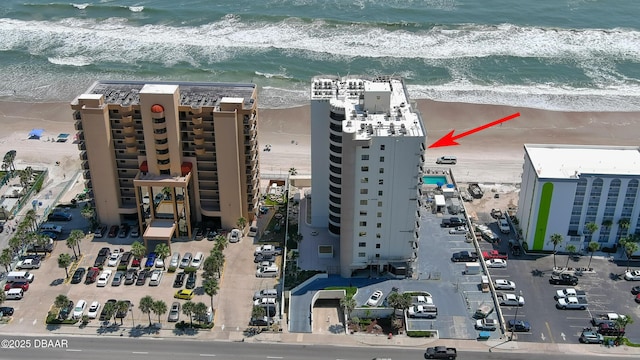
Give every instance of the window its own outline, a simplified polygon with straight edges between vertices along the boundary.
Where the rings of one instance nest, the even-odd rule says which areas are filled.
[[[381,151],[385,150],[385,145],[383,144],[384,145],[380,145],[380,150],[383,150]]]
[[[362,172],[367,172],[369,171],[369,167],[367,166],[362,166],[361,169]]]
[[[368,160],[369,160],[369,156],[368,154],[365,154],[361,155],[361,160],[365,161]]]
[[[377,243],[376,246],[377,249],[381,248],[381,244],[379,243]]]
[[[363,177],[365,178],[361,178],[361,183],[368,183],[368,177]]]
[[[382,223],[377,223],[377,228],[381,228],[382,227]]]
[[[380,254],[375,254],[376,259],[377,258],[380,258]]]
[[[379,191],[378,192],[378,196],[383,196],[383,191],[381,190]]]
[[[360,189],[360,194],[368,194],[368,189]]]
[[[381,238],[381,234],[377,233],[376,236],[377,239],[380,239]]]
[[[377,217],[380,218],[382,217],[382,213],[381,212],[377,212]]]
[[[360,216],[367,216],[367,212],[365,211],[360,211]]]
[[[364,237],[368,234],[366,232],[359,232],[359,237]]]
[[[359,242],[358,245],[360,247],[366,247],[366,242]]]
[[[379,173],[382,174],[384,173],[384,168],[379,168]]]
[[[357,256],[362,258],[366,257],[366,253],[364,252],[359,252],[358,254],[359,255]]]
[[[380,162],[384,162],[384,158],[382,155],[379,160]]]
[[[363,227],[367,226],[367,222],[365,221],[360,221],[359,224],[359,226]]]
[[[379,179],[378,181],[379,185],[384,185],[384,180],[383,179]]]
[[[368,202],[366,201],[368,200],[360,200],[360,205],[366,206]]]
[[[382,207],[383,205],[382,206],[382,201],[378,201],[377,205],[378,207]]]

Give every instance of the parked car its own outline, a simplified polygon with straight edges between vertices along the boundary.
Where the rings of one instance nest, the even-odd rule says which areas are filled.
[[[145,267],[154,267],[155,264],[156,254],[155,252],[152,252],[148,254],[147,259],[145,263]]]
[[[13,307],[9,307],[3,306],[1,307],[0,308],[0,313],[4,316],[12,316],[14,313],[14,309]]]
[[[628,270],[630,271],[626,271],[624,276],[625,280],[632,281],[640,281],[640,270]]]
[[[180,263],[179,267],[183,269],[189,266],[193,257],[192,253],[188,252],[186,252]]]
[[[85,279],[85,284],[90,284],[95,282],[100,272],[99,268],[95,267],[93,267],[89,269]]]
[[[634,295],[640,294],[640,286],[635,286],[631,289],[631,293]]]
[[[127,237],[130,227],[128,224],[121,224],[118,231],[118,237],[123,238]]]
[[[98,287],[102,287],[106,286],[112,274],[112,271],[107,269],[105,270],[103,270],[99,277],[97,281],[97,285]]]
[[[140,229],[138,225],[137,225],[132,228],[130,233],[130,237],[135,238],[139,237],[140,235]]]
[[[86,272],[86,269],[81,267],[79,268],[77,268],[73,274],[71,281],[72,284],[77,284],[81,282]]]
[[[182,290],[178,290],[174,295],[174,298],[186,300],[191,300],[195,296],[193,292],[193,290],[187,289],[180,289]]]
[[[530,323],[528,321],[522,320],[516,320],[512,319],[507,322],[507,328],[509,331],[522,332],[529,332],[531,329]]]
[[[108,247],[104,247],[100,249],[98,253],[98,256],[102,256],[107,257],[110,255],[111,251],[112,250]]]
[[[561,285],[569,285],[574,286],[578,284],[579,280],[577,276],[561,273],[563,274],[552,274],[550,278],[549,277],[549,282],[550,284]]]
[[[101,321],[108,321],[112,319],[108,318],[107,319],[106,307],[107,309],[107,304],[114,304],[114,306],[117,302],[117,300],[113,299],[108,299],[100,314],[99,319]]]
[[[173,302],[170,309],[168,318],[168,322],[177,322],[179,319],[180,312],[181,306],[179,302]]]
[[[129,264],[130,263],[132,258],[133,258],[132,254],[129,252],[125,252],[123,253],[122,253],[118,267],[121,267],[126,268]]]
[[[118,249],[115,249],[111,254],[108,260],[108,266],[117,266],[119,262],[121,254],[120,253]]]
[[[109,238],[115,238],[118,234],[119,230],[119,226],[118,225],[114,225],[110,227],[108,235]]]
[[[107,319],[106,307],[107,309],[107,304],[114,304],[114,306],[117,302],[117,300],[113,299],[108,299],[100,314],[99,319],[101,321],[108,321],[112,319],[108,318]]]
[[[180,264],[180,253],[178,252],[174,252],[172,255],[169,266],[170,270],[172,267],[173,269],[178,268],[178,267]]]
[[[516,287],[515,282],[503,279],[499,279],[495,280],[495,289],[500,290],[515,290]]]
[[[130,285],[134,284],[137,278],[138,278],[138,274],[137,270],[133,269],[128,269],[125,275],[125,280],[124,284],[126,285]]]
[[[465,227],[467,226],[459,226],[449,230],[449,234],[466,234],[468,231],[469,230]]]
[[[71,221],[72,219],[72,214],[64,212],[52,212],[48,217],[48,221]]]
[[[158,257],[157,257],[155,261],[155,268],[164,268],[164,260],[162,258]]]
[[[485,261],[485,263],[488,268],[506,268],[507,266],[507,261],[506,261],[502,259],[492,259]]]
[[[584,328],[579,338],[580,343],[591,343],[602,344],[604,341],[604,336],[595,331],[594,331],[590,328]]]
[[[101,225],[98,225],[94,231],[94,238],[101,238],[103,237],[105,233],[107,228],[106,225]]]
[[[27,291],[29,288],[29,282],[25,282],[14,282],[6,283],[4,287],[4,291],[7,291],[13,288],[18,288],[24,290],[22,291]]]
[[[381,300],[383,295],[383,292],[380,290],[376,290],[370,297],[367,301],[367,303],[366,304],[370,306],[377,306]]]
[[[186,289],[194,289],[196,286],[196,282],[197,276],[195,272],[190,272],[187,278],[186,285]]]
[[[151,272],[151,274],[149,284],[149,286],[157,286],[160,284],[163,274],[162,270],[155,270]]]
[[[135,285],[138,286],[142,286],[146,284],[146,279],[147,279],[150,272],[149,270],[145,269],[141,269],[138,273],[137,280],[135,281]]]
[[[173,284],[173,287],[177,288],[183,286],[184,282],[186,276],[184,272],[181,272],[177,274]]]
[[[82,299],[78,301],[75,308],[74,307],[72,318],[77,319],[81,318],[84,313],[85,308],[87,304],[85,300]]]
[[[254,263],[259,263],[264,261],[275,262],[276,258],[274,254],[264,254],[260,253],[260,254],[255,255],[254,259]]]
[[[93,301],[89,307],[87,314],[87,315],[89,318],[90,319],[94,319],[98,316],[98,312],[100,308],[101,304],[97,301]]]
[[[125,272],[123,271],[117,271],[114,275],[114,276],[111,283],[112,286],[120,286],[125,275]]]
[[[70,299],[66,306],[62,307],[59,312],[58,317],[59,320],[66,320],[74,309],[74,302]]]

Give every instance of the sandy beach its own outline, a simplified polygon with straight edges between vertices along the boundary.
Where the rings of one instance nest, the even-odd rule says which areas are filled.
[[[521,116],[513,120],[461,139],[459,146],[431,149],[427,151],[427,164],[435,164],[435,158],[444,155],[456,155],[459,163],[453,168],[457,181],[478,181],[488,183],[518,183],[521,175],[523,156],[523,143],[552,143],[606,145],[638,145],[637,135],[640,131],[640,113],[622,112],[558,112],[534,109],[502,106],[436,102],[427,100],[418,100],[417,104],[425,122],[429,145],[455,128],[457,134],[520,111]],[[2,154],[14,148],[17,152],[16,165],[45,166],[50,168],[52,177],[75,173],[79,168],[78,146],[73,143],[74,128],[71,110],[68,103],[34,103],[0,102],[0,120],[3,130],[0,135],[0,150]],[[263,175],[272,175],[286,174],[289,168],[295,167],[300,174],[309,174],[311,170],[309,106],[287,109],[261,109],[259,113],[259,139],[261,150],[269,143],[271,151],[261,151],[261,170]],[[41,140],[28,140],[28,133],[35,128],[45,129]],[[65,143],[56,143],[55,139],[59,133],[71,133],[71,139]],[[60,161],[60,166],[55,166],[55,161]]]

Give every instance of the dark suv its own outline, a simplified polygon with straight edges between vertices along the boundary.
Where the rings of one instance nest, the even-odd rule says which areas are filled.
[[[53,212],[55,213],[51,213],[48,217],[48,221],[71,221],[72,219],[72,215],[67,213],[61,212]]]
[[[130,285],[134,284],[138,276],[138,274],[136,270],[134,269],[130,269],[126,272],[124,284],[126,285]]]
[[[464,225],[464,223],[460,218],[456,217],[452,217],[450,218],[446,218],[442,220],[441,227],[456,227]]]
[[[132,254],[129,252],[124,252],[121,257],[118,267],[128,267],[130,262],[132,258]]]
[[[175,279],[174,282],[173,287],[178,288],[183,286],[185,278],[185,273],[183,272],[181,272],[177,274]]]

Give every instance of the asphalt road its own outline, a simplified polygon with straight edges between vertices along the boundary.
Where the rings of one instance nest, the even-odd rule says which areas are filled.
[[[159,339],[155,340],[118,338],[34,337],[8,337],[2,334],[2,340],[9,340],[23,348],[8,349],[4,347],[0,353],[0,360],[73,359],[111,360],[116,359],[193,359],[214,358],[219,360],[290,359],[294,360],[344,359],[363,360],[378,357],[397,359],[423,359],[424,349],[414,349],[363,347],[350,347],[310,345],[266,344],[232,342],[219,342]],[[548,358],[549,354],[538,354],[503,352],[465,352],[459,349],[458,359],[479,359],[540,360]],[[583,360],[601,358],[597,356],[562,354],[564,360]],[[60,345],[58,347],[43,347],[43,342],[50,346]]]

